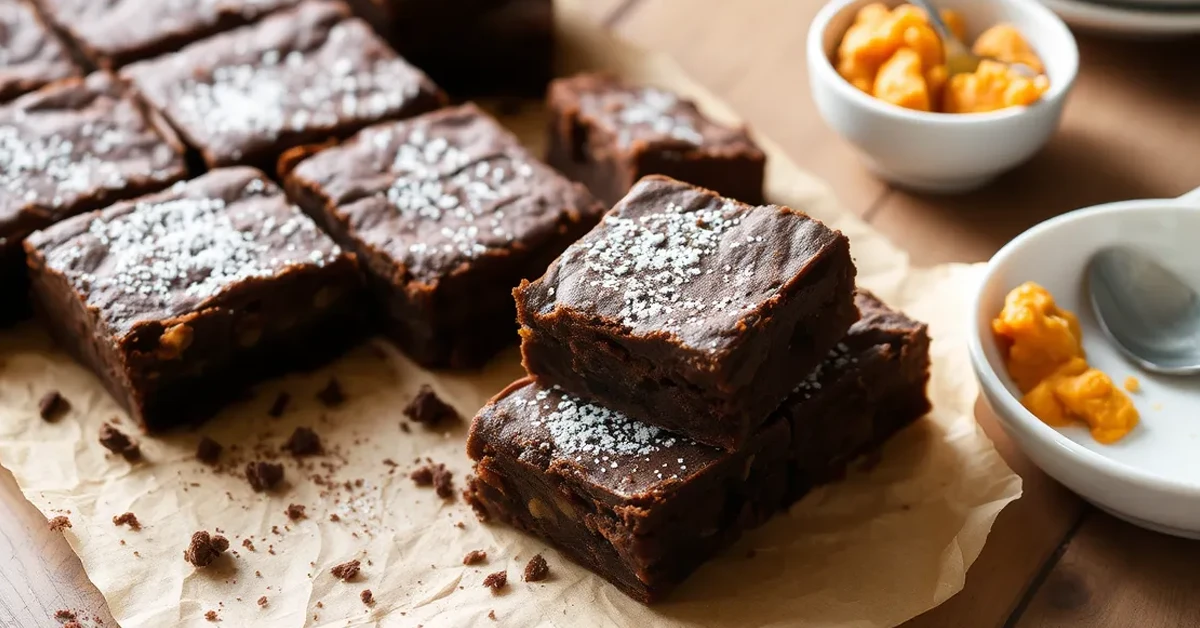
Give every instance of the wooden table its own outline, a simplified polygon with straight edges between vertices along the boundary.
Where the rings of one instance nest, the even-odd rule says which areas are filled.
[[[983,261],[1018,232],[1058,213],[1096,203],[1134,198],[1175,196],[1200,185],[1200,40],[1153,43],[1114,42],[1079,36],[1083,68],[1059,134],[1039,156],[978,193],[952,197],[918,196],[890,188],[866,173],[850,147],[822,124],[807,93],[803,45],[807,25],[822,3],[818,0],[593,0],[595,18],[639,45],[671,53],[693,76],[733,105],[757,130],[781,143],[798,163],[830,183],[845,205],[909,251],[917,264]],[[969,573],[965,590],[943,605],[905,626],[961,628],[1064,626],[1163,627],[1200,626],[1200,544],[1142,531],[1092,509],[1030,464],[981,407],[978,418],[1008,462],[1025,480],[1025,496],[1002,513],[980,558]],[[48,533],[44,518],[22,498],[9,473],[0,469],[0,628],[51,626],[56,608],[82,609],[114,627],[103,600],[61,535]]]

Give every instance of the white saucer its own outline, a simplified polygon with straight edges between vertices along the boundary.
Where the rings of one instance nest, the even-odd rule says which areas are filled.
[[[1097,3],[1084,0],[1038,0],[1059,15],[1063,20],[1073,27],[1092,32],[1130,37],[1178,37],[1200,33],[1200,6],[1193,0],[1119,0],[1124,6]]]
[[[1083,279],[1086,261],[1098,250],[1116,243],[1144,249],[1181,276],[1200,281],[1200,254],[1188,234],[1200,233],[1200,193],[1199,189],[1184,199],[1135,201],[1115,203],[1069,213],[1036,226],[1007,244],[990,262],[977,298],[971,347],[972,361],[986,400],[1010,436],[1035,463],[1054,478],[1103,509],[1140,526],[1180,536],[1200,538],[1200,433],[1200,378],[1175,378],[1144,373],[1107,342],[1091,311]],[[1051,428],[1023,408],[991,332],[990,321],[1001,308],[1007,291],[1026,281],[1035,281],[1049,289],[1061,306],[1078,314],[1089,361],[1120,385],[1127,376],[1138,377],[1142,391],[1131,395],[1140,413],[1142,422],[1127,437],[1112,445],[1098,444],[1084,427]]]

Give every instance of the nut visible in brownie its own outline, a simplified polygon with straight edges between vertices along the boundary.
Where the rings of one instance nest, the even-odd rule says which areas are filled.
[[[524,580],[527,582],[537,582],[547,579],[549,572],[549,566],[541,554],[535,554],[527,564],[524,570]]]
[[[305,506],[297,504],[290,504],[285,511],[286,516],[291,520],[296,521],[306,517],[306,510]]]
[[[283,480],[285,470],[281,464],[262,461],[248,462],[245,468],[245,475],[250,485],[255,492],[263,492],[271,490]]]
[[[71,59],[67,49],[41,20],[31,5],[23,0],[8,0],[0,4],[0,104],[55,81],[78,75],[81,71]]]
[[[300,457],[320,455],[325,451],[319,435],[313,429],[299,425],[293,432],[286,443],[284,444],[283,449],[296,457]]]
[[[48,520],[48,526],[51,531],[58,532],[72,527],[71,521],[65,516],[59,515]]]
[[[223,535],[212,535],[207,531],[202,530],[193,533],[189,545],[184,552],[184,559],[189,563],[198,568],[208,567],[224,553],[229,547],[229,542]]]
[[[471,550],[463,557],[463,565],[474,565],[486,561],[487,557],[486,551],[480,550]]]
[[[209,416],[261,379],[292,369],[314,366],[343,350],[362,333],[357,264],[257,170],[244,167],[213,171],[159,193],[66,220],[30,236],[25,242],[35,297],[48,328],[60,343],[97,373],[108,389],[145,429],[154,430]]]
[[[693,102],[658,87],[628,85],[613,76],[602,74],[582,74],[555,80],[550,85],[547,98],[551,119],[547,162],[573,180],[582,182],[598,197],[612,205],[621,199],[640,178],[657,173],[692,183],[751,204],[762,204],[766,157],[743,128],[725,127],[702,114]]]
[[[114,454],[120,455],[128,461],[133,462],[141,458],[140,446],[128,436],[109,423],[104,423],[101,427],[98,438],[100,444]]]
[[[433,390],[429,385],[422,385],[418,393],[410,403],[405,407],[403,414],[412,421],[430,426],[446,421],[457,421],[459,417],[457,410],[452,406],[443,401]]]
[[[48,392],[40,398],[38,405],[40,418],[48,422],[52,422],[56,421],[69,411],[71,406],[69,402],[58,390],[53,390]]]
[[[499,571],[487,575],[483,581],[483,585],[491,589],[495,593],[507,586],[507,571]]]
[[[355,251],[368,274],[368,283],[382,311],[388,336],[418,362],[427,366],[471,367],[481,365],[501,348],[516,341],[511,290],[521,279],[538,275],[554,257],[593,226],[605,209],[582,186],[572,183],[528,154],[515,136],[478,108],[470,104],[428,113],[406,121],[376,125],[335,147],[301,147],[282,158],[280,170],[288,191],[312,215],[324,223],[338,241]]]
[[[568,248],[536,282],[523,281],[516,292],[524,366],[533,377],[653,425],[731,451],[740,448],[770,416],[795,385],[796,374],[813,370],[859,316],[853,302],[855,271],[846,237],[802,212],[779,206],[751,206],[669,178],[651,175],[640,181],[594,230]]]
[[[131,530],[137,531],[141,529],[141,523],[133,512],[126,512],[115,516],[112,519],[114,526],[128,525]]]
[[[223,445],[216,441],[204,435],[197,444],[196,458],[201,462],[208,465],[214,465],[218,462],[223,450]]]
[[[402,59],[341,3],[322,0],[304,0],[292,8],[274,13],[258,22],[201,40],[170,54],[126,66],[120,74],[132,81],[142,95],[169,119],[193,148],[199,151],[210,168],[239,164],[271,169],[279,155],[291,147],[349,135],[367,125],[381,120],[407,117],[434,109],[444,104],[444,95],[423,73]]]
[[[354,580],[360,572],[361,564],[359,560],[355,559],[337,565],[331,568],[331,574],[339,580],[348,582]]]

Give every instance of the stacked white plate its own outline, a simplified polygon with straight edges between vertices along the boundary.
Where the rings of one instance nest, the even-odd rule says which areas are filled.
[[[1131,37],[1177,37],[1200,34],[1200,0],[1039,0],[1070,25],[1084,31]]]

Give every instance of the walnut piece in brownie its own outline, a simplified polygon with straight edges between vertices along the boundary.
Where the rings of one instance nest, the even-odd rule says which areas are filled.
[[[339,580],[348,582],[354,580],[360,572],[361,564],[359,560],[355,559],[337,565],[332,568],[330,573]]]
[[[268,415],[273,418],[278,418],[282,416],[290,402],[290,395],[286,392],[280,392],[277,396],[268,410]]]
[[[335,378],[330,378],[326,386],[316,394],[317,399],[325,406],[331,408],[339,406],[345,402],[346,398],[339,381]]]
[[[255,492],[263,492],[271,490],[283,480],[284,470],[282,464],[263,461],[253,461],[248,463],[245,468],[245,475],[250,485]]]
[[[408,64],[339,1],[307,0],[291,9],[281,11],[254,24],[204,39],[175,52],[125,67],[121,72],[155,108],[163,113],[212,168],[240,164],[272,170],[279,155],[291,147],[349,135],[365,126],[386,119],[404,118],[435,109],[444,103],[444,94],[419,70]]]
[[[104,423],[100,430],[98,439],[101,445],[113,453],[124,457],[127,461],[134,462],[141,458],[140,446],[128,436],[109,423]]]
[[[49,530],[56,532],[72,527],[71,521],[65,516],[60,515],[52,518],[48,521]]]
[[[311,428],[300,426],[295,429],[282,449],[297,457],[313,456],[322,454],[324,451],[323,445],[319,435]]]
[[[472,550],[465,555],[463,559],[463,565],[474,565],[486,561],[487,557],[486,551],[482,550]]]
[[[364,605],[373,606],[375,602],[372,591],[369,589],[363,589],[360,594],[360,599]]]
[[[47,422],[52,422],[56,421],[69,411],[71,406],[69,402],[58,390],[51,390],[41,397],[38,404],[40,417]]]
[[[203,436],[197,444],[196,458],[201,462],[208,465],[214,465],[218,462],[223,450],[223,445],[207,436]]]
[[[208,567],[224,553],[229,547],[229,541],[222,535],[212,535],[207,531],[202,530],[194,533],[191,538],[189,545],[184,552],[184,559],[189,563],[198,568]]]
[[[112,519],[114,526],[128,525],[131,530],[137,531],[141,529],[141,523],[133,512],[126,512],[115,516]]]
[[[487,575],[483,582],[483,586],[490,588],[494,593],[507,586],[507,571],[499,571]]]
[[[432,426],[445,421],[456,421],[460,418],[456,409],[442,400],[428,384],[421,386],[419,392],[405,408],[403,412],[405,416],[414,422]]]
[[[285,511],[285,513],[290,520],[296,521],[306,517],[306,507],[298,504],[290,504]]]
[[[527,582],[538,582],[546,579],[549,573],[549,567],[544,557],[540,554],[535,554],[527,564],[524,570],[524,580]]]

